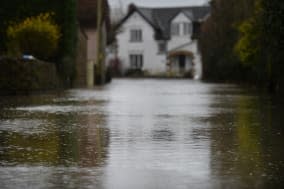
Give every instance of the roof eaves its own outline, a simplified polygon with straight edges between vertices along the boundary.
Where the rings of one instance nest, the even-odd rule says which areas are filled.
[[[181,12],[179,9],[169,20],[170,24],[171,23],[173,19],[177,17]]]
[[[123,24],[123,23],[127,21],[127,19],[131,16],[136,12],[149,24],[152,26],[155,31],[159,29],[156,25],[149,20],[138,8],[133,9],[135,10],[129,12],[121,21],[118,25],[117,24],[116,30],[120,28]]]
[[[181,10],[181,14],[182,12],[186,17],[192,21],[194,21],[194,17],[192,11],[190,11],[190,12],[185,10]]]
[[[209,13],[205,15],[204,18],[202,18],[197,21],[202,22],[203,22],[207,20],[211,15],[211,13]]]
[[[155,29],[160,29],[153,23],[152,22],[152,21],[147,18],[138,8],[137,11],[149,24]]]

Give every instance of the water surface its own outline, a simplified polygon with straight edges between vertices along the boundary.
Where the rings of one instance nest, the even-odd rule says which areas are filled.
[[[267,95],[260,95],[251,90],[236,85],[226,84],[211,84],[187,80],[135,80],[119,79],[106,86],[88,90],[84,89],[69,90],[58,94],[47,94],[17,97],[0,97],[0,184],[2,189],[19,188],[85,188],[108,189],[159,189],[218,188],[284,188],[284,131],[283,102]]]

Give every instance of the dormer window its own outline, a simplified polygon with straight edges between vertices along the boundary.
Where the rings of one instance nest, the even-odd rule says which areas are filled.
[[[130,31],[130,41],[133,42],[142,42],[142,30],[140,29],[133,29],[131,30]]]
[[[172,36],[179,36],[180,34],[180,24],[178,23],[172,23],[171,26],[171,32]]]
[[[184,35],[188,35],[192,33],[192,24],[188,22],[184,22],[183,25],[183,33]]]

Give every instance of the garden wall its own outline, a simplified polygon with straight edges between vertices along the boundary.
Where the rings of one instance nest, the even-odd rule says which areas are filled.
[[[20,59],[6,57],[2,57],[0,60],[0,94],[10,94],[29,93],[43,91],[58,89],[60,88],[60,81],[57,74],[56,67],[54,64],[41,61],[37,60],[30,60],[28,61]]]

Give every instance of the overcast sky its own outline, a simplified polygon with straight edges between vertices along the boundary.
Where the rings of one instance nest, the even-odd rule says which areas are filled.
[[[185,6],[198,5],[202,5],[208,2],[210,0],[108,0],[110,4],[111,7],[117,7],[121,4],[120,3],[124,6],[122,7],[127,7],[129,3],[133,2],[134,3],[137,5],[149,7],[157,7],[178,6]]]

